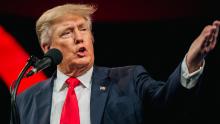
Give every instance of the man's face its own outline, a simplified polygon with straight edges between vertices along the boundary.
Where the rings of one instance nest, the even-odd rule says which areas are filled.
[[[79,69],[81,68],[88,69],[93,65],[94,61],[93,39],[92,33],[87,20],[84,18],[80,16],[74,15],[66,15],[61,18],[56,20],[52,26],[51,28],[52,30],[51,41],[50,48],[55,48],[59,49],[62,53],[63,55],[63,59],[61,63],[58,67],[62,71],[65,73],[69,73],[70,72],[74,69]]]

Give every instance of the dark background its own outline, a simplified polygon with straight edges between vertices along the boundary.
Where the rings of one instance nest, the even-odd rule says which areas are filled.
[[[212,23],[215,19],[220,19],[220,12],[216,1],[183,0],[179,1],[169,0],[164,1],[160,0],[95,0],[91,1],[87,0],[68,1],[50,0],[34,0],[30,1],[24,0],[9,0],[0,2],[0,25],[10,32],[29,54],[32,54],[38,56],[42,56],[43,54],[39,47],[35,32],[35,22],[42,12],[54,6],[59,4],[75,2],[80,3],[97,3],[99,10],[94,14],[93,32],[95,39],[95,65],[112,67],[130,65],[143,65],[146,69],[155,79],[162,80],[166,80],[179,63],[180,64],[192,42],[200,33],[205,26]],[[220,50],[218,43],[216,48],[206,59],[206,64],[203,77],[203,82],[200,87],[196,92],[197,97],[189,100],[182,103],[182,106],[176,106],[174,112],[169,112],[172,114],[166,114],[151,118],[155,119],[162,120],[166,117],[167,121],[174,119],[176,123],[193,121],[197,123],[202,122],[207,122],[211,123],[216,121],[220,122],[219,115],[219,100],[220,96],[219,85],[219,68],[220,58],[219,60]],[[0,105],[1,123],[5,124],[9,123],[10,103],[10,98],[9,91],[2,79],[0,79]],[[51,75],[54,69],[55,68],[49,68],[45,70],[47,77]]]

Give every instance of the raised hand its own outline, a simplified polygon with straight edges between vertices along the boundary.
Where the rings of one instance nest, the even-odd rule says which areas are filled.
[[[217,41],[217,39],[219,32],[220,21],[214,21],[212,25],[207,25],[203,30],[201,33],[194,41],[191,45],[186,57],[186,61],[189,71],[189,73],[193,72],[198,69],[198,68],[202,66],[203,62],[203,60],[207,54],[215,48]]]

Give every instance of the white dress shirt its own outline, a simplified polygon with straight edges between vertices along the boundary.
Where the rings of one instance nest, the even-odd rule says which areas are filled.
[[[75,89],[76,94],[78,101],[80,117],[80,124],[91,124],[90,117],[90,107],[91,87],[91,81],[93,69],[93,67],[83,75],[77,78],[81,83]],[[65,83],[66,79],[70,78],[58,70],[57,71],[57,77],[54,82],[53,92],[52,99],[52,106],[51,110],[50,123],[53,124],[60,124],[60,118],[62,110],[63,105],[66,97],[67,91],[67,86]],[[184,60],[181,65],[181,82],[182,86],[188,89],[189,89],[195,86],[199,77],[202,73],[203,72],[204,64],[203,65],[200,69],[190,74],[189,73],[185,60],[185,57]]]
[[[182,86],[188,89],[190,89],[194,87],[197,83],[198,80],[200,76],[203,72],[205,64],[205,62],[203,59],[203,65],[197,70],[191,73],[189,73],[188,68],[186,64],[186,57],[185,57],[181,65],[181,82]]]
[[[80,85],[79,85],[74,89],[77,97],[79,109],[80,123],[81,124],[90,124],[90,104],[91,86],[91,80],[93,69],[93,67],[83,75],[76,78],[80,81]],[[52,98],[52,103],[51,114],[50,123],[53,124],[60,124],[60,120],[62,109],[66,96],[68,88],[65,82],[69,77],[65,75],[61,72],[58,69],[57,72],[57,77],[54,81],[53,93]]]

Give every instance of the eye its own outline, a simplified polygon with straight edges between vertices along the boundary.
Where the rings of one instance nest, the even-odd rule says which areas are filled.
[[[61,35],[61,37],[66,38],[70,37],[72,33],[70,30],[66,30],[68,31],[64,31]]]
[[[87,31],[87,28],[80,28],[80,31]]]
[[[71,33],[70,31],[66,31],[61,34],[63,35],[67,35]]]

